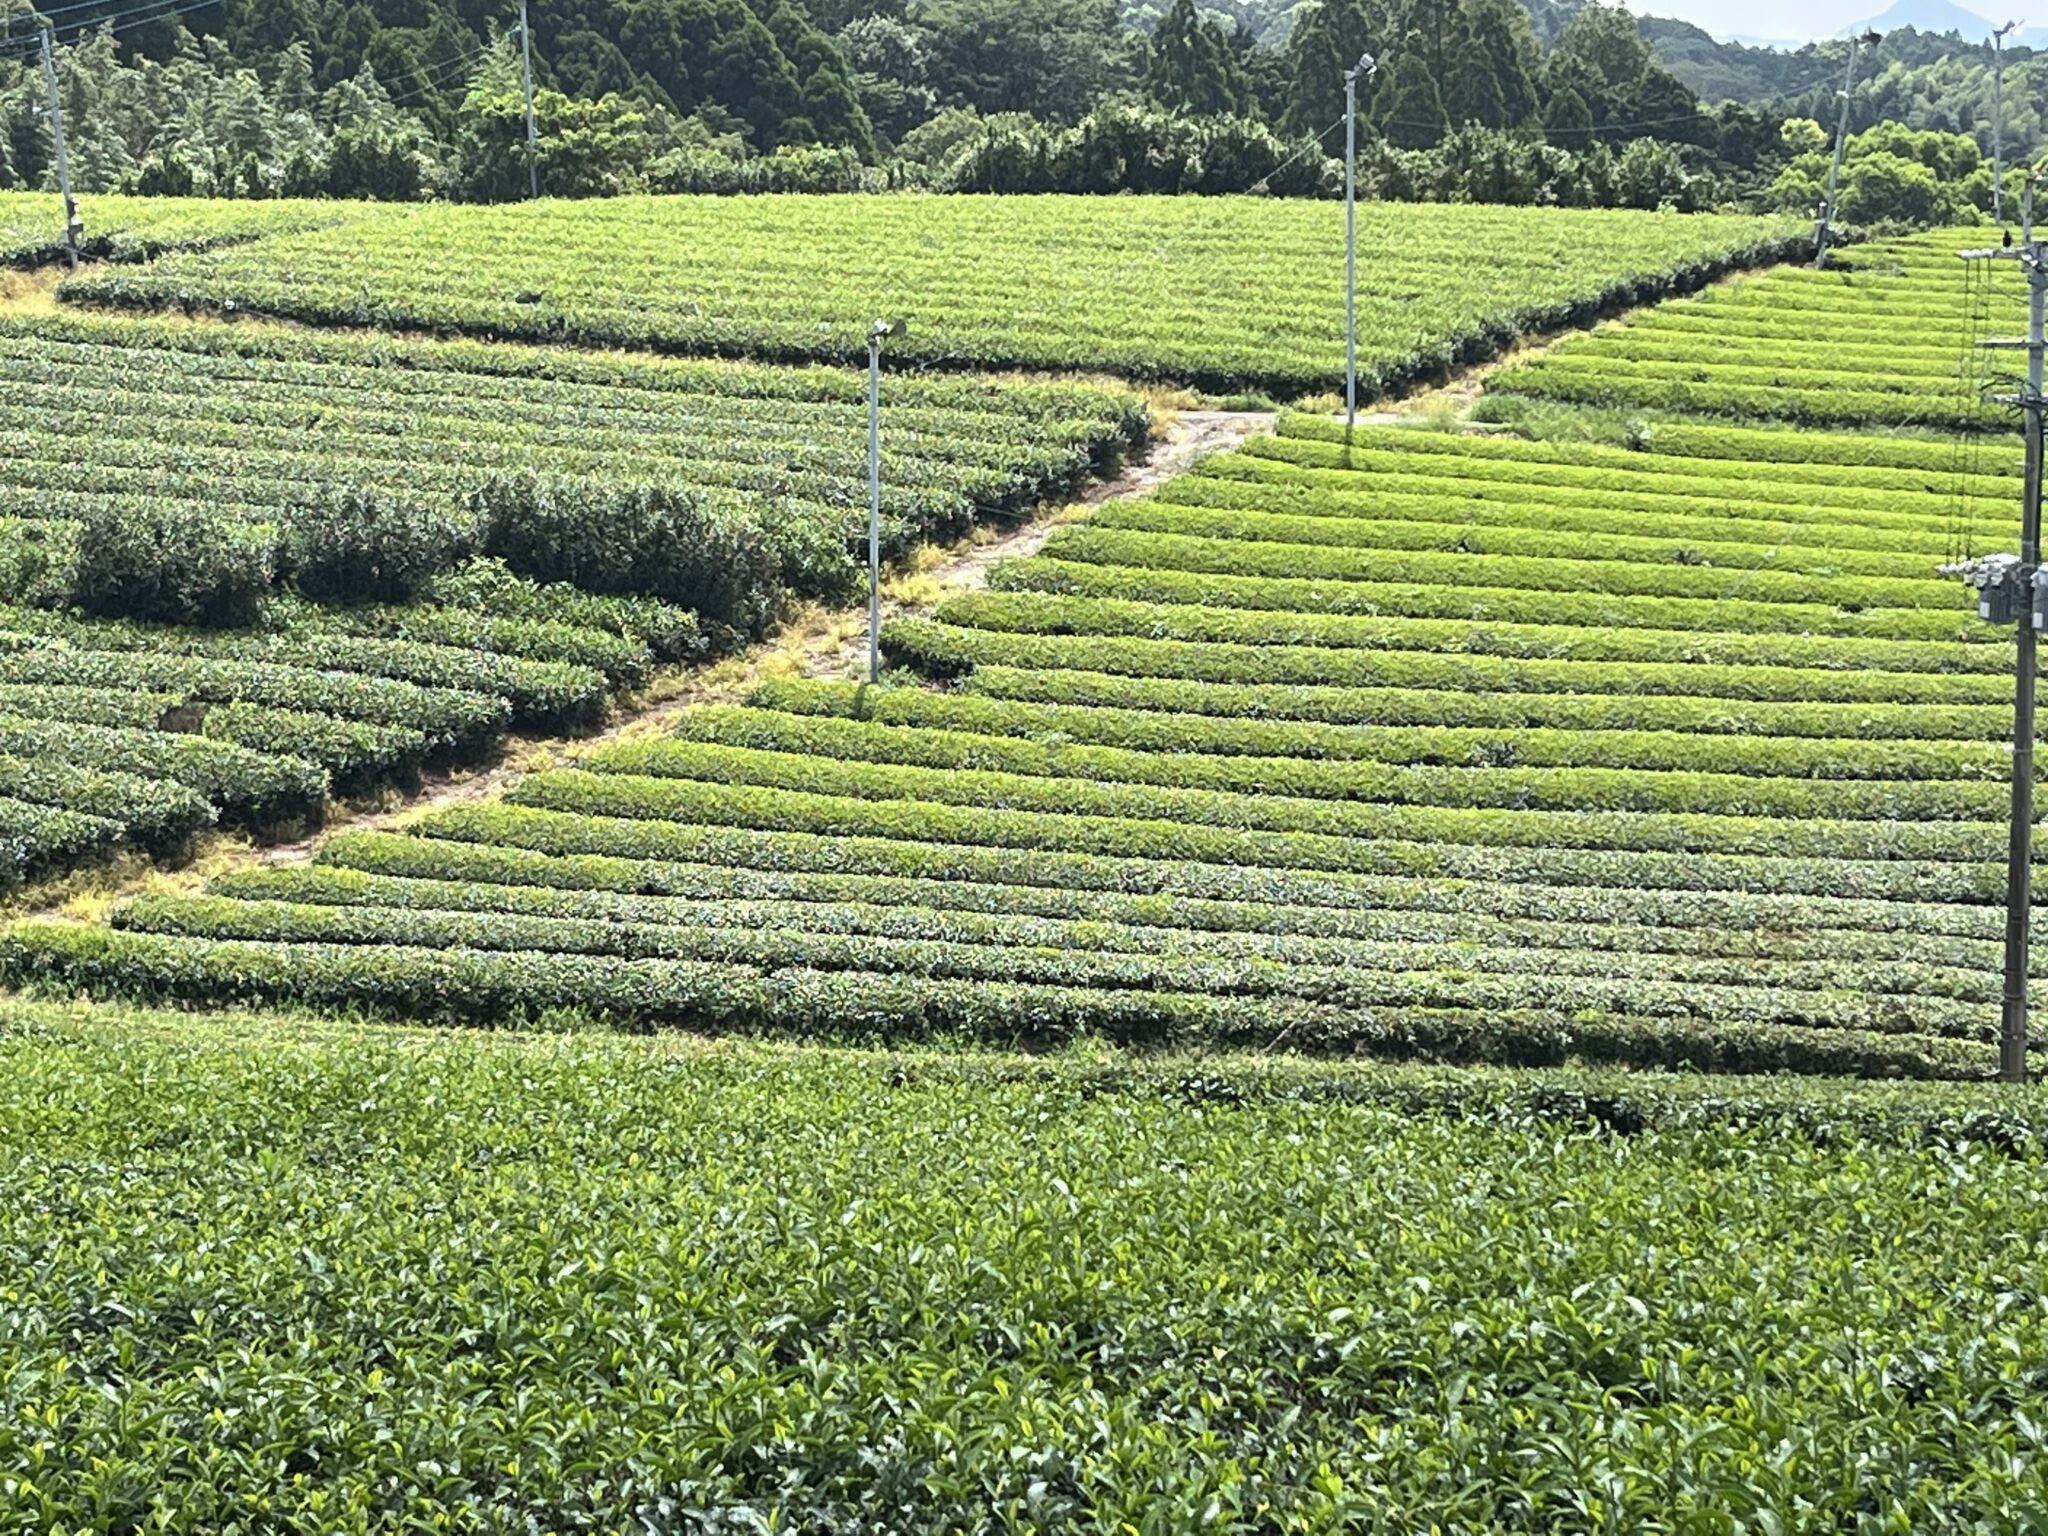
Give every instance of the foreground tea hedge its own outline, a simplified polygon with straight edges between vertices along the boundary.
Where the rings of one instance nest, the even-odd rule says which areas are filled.
[[[267,1531],[1006,1528],[1032,1530],[1578,1527],[1589,1516],[1627,1530],[1876,1522],[1902,1529],[2023,1527],[2039,1503],[2033,1414],[2048,1317],[2029,1282],[2045,1229],[2035,1094],[1981,1116],[1976,1095],[1770,1088],[1708,1094],[1653,1079],[1322,1071],[1224,1059],[1145,1065],[689,1049],[612,1039],[435,1039],[306,1025],[224,1026],[128,1013],[100,1020],[12,1004],[0,1018],[0,1254],[11,1277],[0,1361],[14,1410],[0,1419],[1,1529],[225,1530],[260,1509]]]
[[[253,246],[91,274],[63,285],[67,301],[145,307],[227,307],[326,325],[398,325],[528,340],[791,360],[864,361],[866,329],[875,315],[908,317],[909,336],[890,344],[891,358],[939,366],[1099,370],[1220,389],[1261,388],[1292,394],[1331,387],[1343,378],[1342,338],[1329,321],[1342,310],[1342,214],[1332,205],[1244,198],[796,196],[635,198],[494,208],[444,206],[383,210],[329,234],[279,235]],[[1369,392],[1495,353],[1525,331],[1582,322],[1603,309],[1693,288],[1721,272],[1798,250],[1805,234],[1782,221],[1716,216],[1491,207],[1366,205],[1359,210],[1361,363]]]

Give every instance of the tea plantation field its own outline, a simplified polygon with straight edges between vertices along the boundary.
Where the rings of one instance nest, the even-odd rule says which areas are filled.
[[[2025,329],[2025,281],[2016,262],[1964,265],[1959,250],[1996,244],[1997,230],[1983,227],[1922,234],[1840,251],[1825,271],[1782,265],[1640,313],[1505,369],[1489,382],[1490,390],[1551,400],[1784,420],[1824,426],[1887,425],[1969,431],[2012,426],[2013,412],[1982,402],[1980,385],[2024,369],[2020,353],[1985,353],[1972,340],[2020,337]]]
[[[613,695],[645,684],[660,663],[695,657],[704,643],[692,614],[657,602],[602,598],[521,580],[491,561],[436,579],[423,602],[330,609],[302,603],[277,604],[263,630],[221,631],[134,624],[0,605],[0,888],[125,850],[175,861],[190,852],[194,835],[218,824],[264,835],[319,826],[333,798],[418,787],[423,771],[480,762],[499,750],[509,730],[548,735],[589,730],[604,719]]]
[[[865,522],[865,381],[847,372],[577,354],[62,314],[0,319],[0,886],[15,884],[123,848],[175,859],[216,823],[264,832],[319,823],[329,797],[418,784],[422,770],[487,759],[511,730],[544,736],[587,731],[657,671],[754,638],[797,597],[845,597]],[[1008,518],[1112,465],[1148,428],[1137,396],[1105,388],[947,378],[893,384],[885,520],[889,557],[987,518]]]
[[[1975,403],[1972,334],[2012,329],[2008,271],[1966,291],[1946,235],[1720,285],[1515,363],[1487,398],[1516,434],[1342,424],[1303,412],[1133,499],[1103,502],[965,589],[892,619],[880,686],[790,667],[844,640],[810,635],[733,687],[477,795],[325,836],[310,857],[220,858],[1,928],[0,1225],[0,1532],[1088,1532],[2037,1530],[2048,1501],[2047,1098],[1993,1086],[2012,651],[1934,568],[2011,528],[2019,460]],[[180,861],[209,826],[303,830],[350,796],[496,758],[508,733],[573,736],[766,630],[799,599],[847,600],[864,514],[864,379],[845,368],[875,314],[906,313],[883,439],[890,553],[1023,512],[1107,470],[1151,425],[1129,387],[965,372],[1038,366],[1291,393],[1328,389],[1342,354],[1336,208],[1240,199],[783,198],[412,208],[89,204],[99,266],[0,317],[0,884],[126,849]],[[1800,245],[1803,232],[1763,220],[1473,208],[1362,209],[1367,379],[1378,389]],[[52,199],[0,198],[0,261],[47,263]]]
[[[2048,1324],[2036,1277],[2048,1221],[2038,1150],[2048,1110],[2029,1092],[1984,1115],[1976,1092],[1774,1086],[1709,1093],[1652,1080],[1308,1070],[1280,1063],[1047,1061],[775,1052],[603,1039],[427,1038],[287,1019],[272,1025],[8,1006],[0,1015],[0,1530],[501,1531],[519,1529],[1182,1531],[1460,1530],[2023,1529],[2041,1503],[2038,1403]]]
[[[827,681],[771,681],[748,704],[690,711],[670,739],[619,745],[519,784],[506,803],[448,809],[392,833],[333,838],[313,868],[231,875],[206,895],[148,898],[121,909],[112,929],[25,928],[6,941],[13,971],[157,997],[303,1000],[476,1020],[554,1004],[629,1023],[764,1030],[1275,1046],[1519,1064],[1582,1059],[1728,1070],[1974,1076],[1990,1066],[2010,689],[2008,641],[1972,618],[1934,568],[1953,534],[1954,488],[1922,465],[1940,444],[1703,426],[1660,431],[1650,451],[1368,428],[1348,450],[1327,419],[1299,416],[1145,499],[1108,505],[927,618],[899,618],[884,634],[890,659],[923,675],[877,690]],[[2012,477],[1982,472],[1964,488],[1987,518],[2006,515]]]
[[[276,328],[160,323],[61,314],[0,322],[0,403],[11,425],[0,434],[0,547],[61,538],[51,520],[86,519],[113,537],[167,519],[225,520],[270,535],[270,565],[315,564],[294,542],[300,521],[349,525],[388,588],[408,561],[425,575],[480,550],[597,591],[636,591],[687,604],[705,621],[753,634],[785,594],[841,595],[867,524],[865,380],[844,371],[580,355],[558,350],[298,335]],[[980,517],[1014,514],[1112,464],[1147,431],[1138,397],[1106,388],[914,378],[894,383],[885,458],[887,545],[892,557],[923,538],[961,534]],[[355,594],[356,572],[323,567],[294,573],[320,595]],[[687,503],[653,539],[646,488],[684,493]],[[18,558],[15,572],[46,573]]]
[[[201,250],[275,234],[336,226],[367,214],[368,204],[290,199],[217,201],[193,198],[96,195],[84,200],[80,210],[84,226],[82,254],[89,259],[132,263],[175,251]],[[27,269],[59,263],[65,259],[63,202],[55,193],[0,191],[0,266]]]
[[[250,245],[100,271],[63,285],[62,296],[80,304],[231,309],[323,324],[425,327],[484,336],[802,361],[864,362],[866,330],[876,316],[907,317],[910,334],[889,347],[893,359],[932,366],[1098,370],[1225,390],[1257,387],[1294,395],[1342,383],[1342,210],[1326,203],[1250,198],[938,197],[905,195],[636,198],[484,208],[387,209],[334,228],[282,233]],[[1367,392],[1494,353],[1527,329],[1579,323],[1604,309],[1684,290],[1726,270],[1797,251],[1806,238],[1795,222],[1736,217],[1520,208],[1366,205],[1359,210],[1361,363]]]

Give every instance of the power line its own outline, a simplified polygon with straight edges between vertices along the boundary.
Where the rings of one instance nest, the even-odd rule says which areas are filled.
[[[68,22],[58,22],[59,18],[75,12],[105,9],[105,0],[74,0],[72,3],[34,11],[29,14],[38,26],[45,25],[56,26],[73,24]],[[109,14],[120,14],[118,5]],[[82,22],[78,25],[90,26],[95,23]],[[221,3],[221,0],[209,0],[209,3]]]
[[[494,41],[485,43],[466,53],[423,69],[413,84],[403,91],[389,94],[388,98],[392,105],[406,105],[454,82],[471,66],[489,56],[498,44]]]
[[[468,67],[488,56],[496,46],[496,42],[485,42],[465,53],[422,69],[413,87],[388,97],[393,105],[403,105],[422,98],[456,78]],[[89,28],[96,32],[103,29],[124,30],[170,19],[218,4],[220,0],[182,0],[182,3],[167,6],[144,4],[110,16]],[[0,57],[25,61],[36,57],[40,48],[39,35],[26,38],[15,38],[0,47]]]
[[[39,26],[46,24],[55,32],[72,26],[81,31],[106,29],[120,31],[219,5],[222,0],[184,0],[180,3],[168,6],[162,5],[161,0],[144,0],[141,4],[133,5],[124,10],[115,10],[93,21],[58,21],[53,18],[63,12],[90,8],[89,4],[68,6],[36,18]]]
[[[184,2],[166,7],[149,3],[136,6],[127,11],[111,14],[98,23],[79,26],[80,31],[122,31],[167,20],[218,4],[220,0],[183,0]],[[41,45],[32,36],[28,39],[12,39],[9,47],[0,50],[0,57],[25,60],[36,56]],[[53,35],[61,29],[61,24],[53,24],[49,26]],[[36,30],[38,35],[43,28],[39,20]]]
[[[1310,138],[1302,147],[1260,178],[1247,189],[1249,193],[1256,193],[1267,187],[1272,178],[1310,154],[1322,150],[1322,140],[1345,122],[1345,118],[1341,115]]]
[[[1565,127],[1543,129],[1545,143],[1559,135],[1595,135],[1710,121],[1706,112],[1701,112],[1658,119],[1629,122],[1610,122],[1583,128]],[[1455,132],[1456,128],[1448,128],[1444,122],[1429,123],[1382,118],[1381,127],[1399,127],[1418,131]]]

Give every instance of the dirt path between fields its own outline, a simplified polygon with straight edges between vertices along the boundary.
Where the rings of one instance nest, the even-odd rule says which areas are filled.
[[[431,780],[401,806],[360,814],[338,813],[322,832],[311,837],[250,849],[246,860],[268,866],[308,863],[320,839],[334,830],[390,830],[444,808],[496,798],[527,775],[565,764],[619,741],[661,735],[685,711],[700,704],[735,701],[770,676],[859,676],[866,659],[866,610],[852,610],[813,609],[800,613],[766,642],[724,663],[664,677],[655,697],[631,705],[602,733],[570,739],[512,739],[495,765]],[[1035,553],[1057,527],[1099,504],[1142,496],[1211,455],[1230,449],[1274,425],[1275,413],[1189,410],[1176,413],[1141,455],[1113,477],[1090,486],[1072,503],[1050,510],[1004,532],[984,534],[885,585],[883,621],[900,613],[924,611],[951,594],[985,587],[989,570],[1002,561]]]

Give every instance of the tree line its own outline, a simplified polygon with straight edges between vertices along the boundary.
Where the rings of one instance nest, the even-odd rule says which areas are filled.
[[[637,191],[862,190],[1335,193],[1345,71],[1370,52],[1379,66],[1359,81],[1362,180],[1369,197],[1685,208],[1784,200],[1777,181],[1805,150],[1781,133],[1785,113],[1726,104],[1711,111],[1653,56],[1632,16],[1612,4],[1526,9],[1515,0],[1307,0],[1284,27],[1194,0],[1174,0],[1138,31],[1113,0],[533,0],[532,17],[543,191],[571,197]],[[84,191],[504,200],[526,194],[525,124],[516,5],[504,0],[224,0],[152,21],[144,0],[77,0],[61,8],[59,70],[76,179]],[[39,17],[27,0],[0,0],[0,185],[48,185],[52,160],[42,84],[27,44]]]

